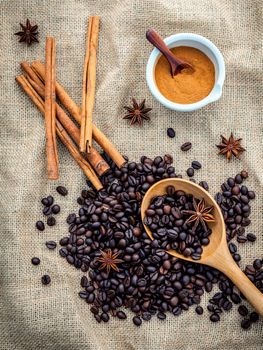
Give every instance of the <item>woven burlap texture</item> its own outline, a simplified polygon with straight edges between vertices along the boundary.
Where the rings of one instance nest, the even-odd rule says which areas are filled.
[[[58,251],[49,251],[45,246],[45,240],[57,240],[67,234],[66,215],[79,209],[76,199],[85,185],[85,178],[63,145],[59,144],[60,180],[55,182],[47,181],[46,170],[44,125],[42,116],[13,79],[21,72],[18,62],[25,60],[44,59],[45,36],[52,35],[57,39],[57,76],[77,103],[81,103],[82,76],[85,48],[85,37],[88,15],[101,15],[101,26],[99,42],[96,93],[95,122],[117,146],[119,150],[133,160],[138,160],[141,155],[155,156],[170,153],[174,156],[176,171],[184,175],[192,160],[196,159],[202,162],[203,168],[196,173],[195,180],[208,180],[210,187],[210,192],[214,194],[226,178],[245,168],[249,171],[248,186],[257,191],[257,197],[253,204],[252,223],[247,232],[255,232],[258,237],[256,242],[238,246],[242,258],[241,267],[258,257],[262,257],[262,168],[262,1],[216,0],[150,0],[105,1],[101,0],[69,0],[47,1],[43,0],[5,1],[0,2],[1,33],[0,38],[0,64],[1,88],[0,92],[1,126],[1,236],[0,349],[32,350],[39,349],[94,349],[98,350],[163,349],[189,350],[214,349],[262,350],[262,319],[247,332],[240,329],[240,318],[236,308],[222,315],[220,323],[214,324],[209,321],[206,305],[210,295],[204,295],[201,305],[205,308],[204,316],[197,316],[193,308],[179,317],[168,315],[166,321],[154,319],[138,328],[133,325],[130,312],[126,321],[111,319],[109,323],[97,324],[89,311],[89,307],[78,295],[81,273],[69,265],[59,256]],[[182,114],[165,109],[151,95],[146,85],[145,72],[147,60],[152,48],[146,41],[145,32],[150,27],[155,28],[163,37],[182,32],[191,32],[203,35],[213,41],[221,50],[225,58],[227,74],[222,97],[219,101],[193,113]],[[129,103],[132,96],[140,100],[146,98],[147,105],[152,107],[151,121],[141,127],[131,127],[121,117],[124,113],[123,106]],[[215,144],[219,142],[221,133],[227,136],[232,132],[243,139],[242,143],[247,150],[240,161],[234,160],[229,163],[222,157],[218,156]],[[53,228],[47,227],[43,233],[35,230],[35,221],[42,219],[40,198],[52,193],[63,209],[57,217],[58,224]],[[13,34],[19,30],[19,22],[25,22],[27,18],[39,25],[39,44],[34,44],[30,47],[20,44]],[[64,198],[55,193],[55,187],[59,184],[67,185],[70,194]],[[41,286],[41,276],[45,273],[50,274],[52,281],[50,286]],[[194,144],[191,151],[183,153],[179,146],[186,141],[190,141]],[[168,127],[176,129],[176,139],[170,139],[165,135]],[[38,256],[42,260],[39,266],[33,266],[30,261],[33,256]]]

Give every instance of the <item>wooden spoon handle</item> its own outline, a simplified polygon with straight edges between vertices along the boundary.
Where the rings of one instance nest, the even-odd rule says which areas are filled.
[[[230,258],[224,259],[226,260],[221,261],[220,266],[215,266],[229,278],[230,278],[236,286],[242,293],[259,314],[263,317],[263,295],[260,291],[249,279],[241,270],[234,261],[230,255]]]
[[[172,61],[174,60],[174,56],[167,46],[164,42],[160,35],[154,30],[152,29],[148,29],[146,33],[146,37],[148,41],[161,51],[168,61]]]

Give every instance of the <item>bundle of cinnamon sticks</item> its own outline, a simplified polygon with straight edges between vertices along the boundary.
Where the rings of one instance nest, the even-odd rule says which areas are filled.
[[[46,43],[46,56],[45,65],[39,61],[35,61],[30,64],[22,61],[21,66],[25,74],[16,77],[16,81],[20,84],[24,91],[31,99],[36,106],[45,117],[46,135],[46,145],[48,178],[53,179],[58,179],[58,158],[56,140],[56,134],[67,148],[72,156],[78,164],[95,188],[99,190],[103,187],[99,179],[99,177],[109,170],[109,166],[92,144],[92,137],[96,141],[115,163],[120,168],[125,162],[125,160],[108,138],[92,123],[92,114],[94,105],[95,93],[96,67],[96,51],[98,39],[98,17],[91,17],[88,29],[86,57],[85,61],[83,82],[82,111],[76,104],[61,85],[55,79],[55,42],[53,38],[47,38]],[[81,130],[76,126],[71,117],[81,126]],[[65,112],[63,108],[57,103],[56,98],[67,111],[69,115]],[[80,150],[77,148],[80,144]]]

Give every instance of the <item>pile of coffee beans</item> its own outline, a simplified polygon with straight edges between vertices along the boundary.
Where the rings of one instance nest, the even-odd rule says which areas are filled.
[[[215,294],[210,300],[208,309],[211,314],[210,318],[212,322],[219,321],[223,311],[230,310],[233,304],[242,302],[243,297],[223,274],[210,267],[181,260],[167,254],[164,248],[156,245],[156,241],[150,240],[143,227],[140,215],[140,205],[145,192],[156,182],[164,178],[180,177],[172,165],[172,157],[167,155],[153,159],[142,157],[140,162],[127,162],[122,169],[118,169],[106,155],[105,160],[111,165],[110,171],[100,179],[104,186],[103,190],[96,192],[90,187],[83,190],[77,201],[80,206],[79,212],[68,215],[69,233],[60,240],[59,254],[71,265],[85,273],[81,279],[81,289],[79,296],[91,305],[90,310],[98,322],[108,322],[111,316],[122,320],[126,319],[128,309],[134,313],[133,322],[136,326],[140,326],[143,321],[148,321],[155,315],[161,320],[165,320],[167,311],[177,316],[195,305],[195,310],[198,315],[202,315],[205,310],[199,305],[202,295],[206,292],[211,292],[216,283],[219,287],[221,295]],[[247,271],[249,277],[258,288],[262,288],[263,283],[262,260],[257,261]],[[104,251],[118,254],[119,263],[107,273],[106,269],[102,269],[102,263],[98,261]],[[232,203],[234,199],[221,193],[222,201],[227,207],[221,209],[229,214],[224,214],[225,220],[231,216]],[[229,248],[237,262],[241,259],[235,244],[231,241]],[[243,321],[248,329],[251,323],[256,321],[256,316],[248,313]],[[234,227],[228,227],[228,239],[231,231],[245,228],[243,220]],[[50,279],[45,274],[42,279],[42,283],[46,284],[50,283]],[[244,204],[239,195],[234,195],[240,198],[241,210]],[[55,248],[53,242],[48,244],[50,248]],[[208,188],[208,184],[203,180],[204,186]],[[246,177],[242,174],[242,181]]]
[[[188,223],[188,218],[196,212],[193,202],[193,200],[198,207],[200,200],[199,200],[181,190],[176,190],[174,186],[168,186],[166,190],[167,195],[157,196],[153,198],[150,205],[145,214],[144,223],[151,231],[154,239],[152,243],[155,247],[168,250],[173,249],[186,257],[190,257],[194,260],[199,260],[203,251],[202,245],[209,245],[209,236],[212,232],[205,223],[205,221],[201,222],[203,219],[196,215],[195,220]]]

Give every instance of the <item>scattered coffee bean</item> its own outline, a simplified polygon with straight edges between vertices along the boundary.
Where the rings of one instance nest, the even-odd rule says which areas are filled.
[[[250,328],[251,324],[249,319],[243,319],[241,322],[241,326],[243,329],[247,329]]]
[[[190,167],[191,168],[186,169],[188,170],[186,171],[188,176],[190,177],[194,176],[194,169]]]
[[[257,322],[259,319],[259,314],[257,312],[253,312],[251,313],[249,319],[250,317],[250,322]]]
[[[36,228],[40,231],[44,231],[45,230],[45,226],[43,222],[44,221],[37,221],[36,224]]]
[[[167,132],[168,137],[173,138],[175,137],[175,132],[173,128],[169,128],[168,127]]]
[[[60,206],[55,204],[56,205],[54,205],[51,207],[53,215],[54,214],[58,214],[60,211]]]
[[[48,249],[52,249],[52,250],[56,248],[57,245],[56,242],[52,241],[48,241],[46,242],[46,246]]]
[[[202,181],[198,183],[200,184],[199,185],[205,189],[207,192],[209,189],[209,187],[207,182],[206,181]]]
[[[35,265],[39,265],[40,263],[40,259],[36,257],[33,257],[31,260],[32,264]]]
[[[192,144],[190,142],[186,142],[181,146],[181,150],[183,151],[187,151],[191,149],[192,148]]]
[[[50,226],[54,226],[56,224],[56,220],[53,216],[49,216],[47,220],[47,225]]]
[[[136,326],[140,326],[142,322],[141,318],[138,316],[134,316],[133,318],[133,322]]]
[[[44,211],[42,211],[45,216],[48,216],[52,214],[52,210],[51,207],[47,206],[48,207],[44,207],[43,210]]]
[[[211,313],[210,319],[212,322],[216,322],[220,321],[220,316],[216,313],[212,314]]]
[[[58,186],[56,189],[56,190],[60,195],[65,196],[68,194],[68,189],[67,191],[66,187],[62,186]]]
[[[248,233],[246,237],[248,241],[253,242],[257,241],[256,240],[256,236],[252,233]]]
[[[245,305],[241,305],[238,307],[238,311],[241,316],[247,316],[248,314],[248,310],[246,306]]]
[[[260,270],[261,269],[263,265],[263,261],[260,259],[255,259],[254,263],[253,261],[253,266],[255,270]]]
[[[117,311],[116,316],[120,319],[126,319],[127,317],[127,315],[122,311]]]
[[[51,279],[49,275],[46,274],[42,276],[41,280],[43,285],[48,285],[51,281]]]
[[[192,169],[193,168],[196,170],[198,170],[202,168],[202,166],[200,162],[198,161],[193,161],[191,165],[192,165]]]
[[[202,315],[203,313],[203,308],[201,306],[197,306],[195,309],[195,310],[198,315]]]

